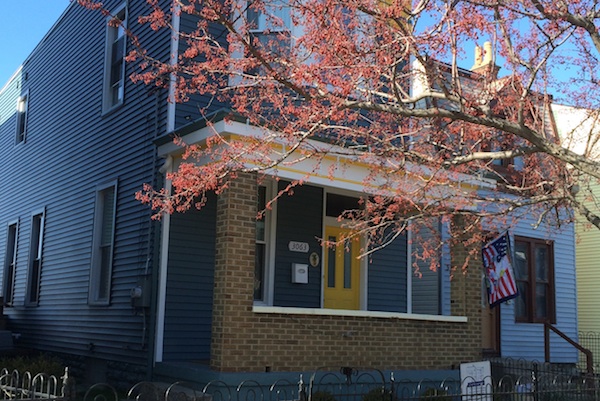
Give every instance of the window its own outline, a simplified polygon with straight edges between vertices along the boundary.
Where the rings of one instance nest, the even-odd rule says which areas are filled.
[[[27,128],[27,122],[28,100],[28,94],[25,94],[17,99],[16,122],[16,143],[20,143],[25,141],[26,134]]]
[[[125,75],[126,37],[125,31],[127,20],[127,15],[126,8],[124,6],[112,17],[107,20],[106,44],[105,77],[104,89],[103,110],[107,111],[123,103],[124,97]]]
[[[251,31],[257,34],[255,36],[262,36],[266,37],[273,34],[285,32],[289,32],[291,25],[291,16],[289,7],[284,0],[273,0],[264,5],[264,10],[259,10],[251,4],[249,5],[247,13],[248,22],[252,28]]]
[[[515,237],[515,244],[514,261],[519,295],[515,300],[515,317],[517,322],[555,322],[554,296],[553,243],[538,239]]]
[[[268,303],[270,273],[269,266],[270,239],[273,210],[267,210],[267,201],[273,198],[272,187],[274,186],[269,183],[268,185],[262,185],[258,187],[257,208],[258,212],[264,211],[256,221],[256,236],[254,288],[254,301]]]
[[[37,212],[32,216],[29,255],[28,286],[27,284],[26,303],[29,305],[37,305],[39,301],[39,295],[41,276],[42,257],[43,245],[43,239],[45,216],[44,210],[40,212]]]
[[[488,171],[487,178],[500,179],[509,183],[516,183],[520,182],[524,165],[524,160],[522,156],[513,158],[495,159],[488,160]],[[495,131],[490,134],[490,138],[483,141],[481,145],[481,150],[485,152],[499,152],[513,149],[520,143],[512,136],[500,131]]]
[[[112,269],[114,237],[116,202],[116,182],[108,186],[102,187],[97,190],[93,243],[90,284],[89,303],[95,305],[108,305],[110,300]]]
[[[8,225],[5,260],[4,271],[4,278],[3,289],[4,303],[9,306],[12,306],[14,299],[14,285],[16,268],[18,235],[18,222],[13,222]]]
[[[269,62],[283,52],[289,52],[291,45],[291,15],[289,6],[286,5],[285,0],[272,0],[263,10],[259,10],[250,3],[247,13],[248,23],[251,28],[250,33],[255,42],[265,53],[265,57]],[[248,71],[249,74],[257,75],[259,70]],[[278,65],[276,62],[271,64],[275,67]]]
[[[264,286],[266,266],[266,250],[267,246],[266,239],[266,228],[267,218],[266,214],[262,214],[260,218],[257,218],[256,225],[256,239],[255,262],[254,295],[254,301],[264,301],[265,295],[265,290]],[[266,209],[266,194],[267,190],[265,186],[258,186],[258,194],[257,209],[259,212]]]

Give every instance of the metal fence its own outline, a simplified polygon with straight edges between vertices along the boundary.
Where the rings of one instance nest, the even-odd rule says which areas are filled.
[[[0,379],[0,387],[4,400],[98,401],[118,401],[123,400],[146,401],[415,401],[420,400],[455,401],[559,401],[566,400],[585,401],[600,400],[599,383],[596,377],[578,373],[576,369],[556,369],[550,365],[524,361],[493,361],[492,366],[492,375],[479,378],[463,378],[462,382],[455,378],[444,380],[421,380],[417,381],[404,379],[398,372],[383,372],[376,369],[341,368],[321,369],[299,376],[297,380],[279,380],[268,385],[251,380],[234,385],[219,381],[213,381],[201,387],[195,384],[179,382],[168,385],[159,383],[141,382],[126,391],[119,391],[107,383],[95,384],[79,395],[75,392],[73,382],[66,371],[63,377],[57,378],[43,374],[35,375],[4,371]]]
[[[600,371],[600,333],[592,332],[578,332],[578,343],[592,352],[594,359],[593,365],[596,372]],[[580,353],[579,360],[579,366],[583,368],[585,365],[585,359],[584,355]]]

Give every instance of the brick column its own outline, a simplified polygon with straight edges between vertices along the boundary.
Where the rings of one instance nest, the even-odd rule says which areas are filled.
[[[255,260],[255,232],[257,208],[257,183],[255,174],[240,174],[237,179],[233,180],[229,188],[218,196],[216,226],[216,247],[214,281],[213,310],[211,352],[211,368],[215,370],[235,370],[235,367],[229,366],[236,358],[231,356],[239,354],[243,351],[235,349],[243,343],[244,332],[243,328],[251,317],[253,301],[254,270]]]
[[[465,316],[469,319],[463,339],[459,345],[465,358],[464,362],[480,360],[482,356],[481,340],[482,336],[481,317],[481,283],[482,263],[479,248],[474,249],[472,244],[472,233],[462,234],[462,229],[466,224],[470,224],[468,217],[458,216],[454,218],[453,225],[456,229],[452,230],[454,235],[451,252],[452,265],[454,269],[451,285],[451,315],[456,316]],[[460,270],[469,257],[466,271]]]

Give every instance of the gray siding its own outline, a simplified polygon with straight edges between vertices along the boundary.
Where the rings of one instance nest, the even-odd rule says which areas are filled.
[[[278,200],[277,209],[276,248],[275,266],[274,305],[279,306],[304,307],[320,307],[321,291],[321,265],[315,267],[309,266],[309,284],[304,284],[291,283],[291,275],[292,263],[301,263],[308,264],[309,254],[315,252],[321,256],[321,246],[319,240],[322,235],[323,192],[321,188],[305,185],[295,188],[293,196],[284,195]],[[290,252],[288,246],[290,240],[309,243],[310,249],[308,253]],[[283,189],[286,183],[280,183],[279,190]]]
[[[202,95],[196,94],[191,94],[186,102],[176,104],[175,121],[175,129],[179,128],[198,120],[218,110],[224,109],[228,106],[209,94]],[[197,17],[182,12],[180,20],[180,32],[185,33],[190,33],[197,29]],[[222,45],[226,47],[225,41],[227,34],[224,29],[216,24],[209,24],[209,30],[214,38],[221,38]],[[185,40],[180,40],[179,45],[179,51],[181,55],[186,50],[187,46]]]
[[[416,261],[419,268],[419,275],[413,275],[412,280],[412,312],[418,314],[430,314],[435,315],[440,314],[440,286],[441,282],[440,273],[440,269],[435,270],[431,270],[429,260],[424,260],[417,259]],[[423,244],[430,240],[440,232],[433,231],[438,229],[438,223],[428,224],[422,224],[416,223],[413,225],[412,238],[412,250],[415,255],[421,255],[423,251]]]
[[[175,214],[171,216],[171,230],[169,240],[169,249],[165,320],[163,361],[180,360],[209,360],[210,350],[215,247],[216,199],[212,195],[210,200],[201,211],[193,209],[183,214]]]
[[[134,194],[146,182],[152,182],[157,163],[153,138],[165,130],[166,95],[163,91],[150,94],[147,87],[127,81],[125,91],[125,104],[110,114],[102,115],[102,85],[104,74],[105,18],[99,13],[72,4],[24,64],[23,70],[0,94],[0,186],[11,190],[11,196],[0,195],[0,227],[19,217],[22,224],[19,238],[14,307],[5,308],[13,331],[21,333],[20,345],[45,350],[74,353],[86,356],[142,363],[146,362],[147,321],[131,307],[130,291],[152,265],[153,250],[149,238],[153,229],[149,209],[135,200]],[[111,304],[105,307],[91,307],[87,303],[91,260],[96,185],[116,179],[118,184]],[[24,303],[31,211],[46,207],[46,216],[39,307],[25,307]],[[148,10],[143,0],[129,1],[129,26],[140,38],[151,53],[165,60],[169,55],[169,36],[166,32],[149,35],[137,23],[137,15]],[[29,90],[27,141],[15,146],[15,115],[16,97]],[[0,256],[5,254],[6,230],[0,228]],[[123,1],[107,1],[106,5],[111,8]],[[134,66],[128,65],[127,76],[134,71]]]
[[[373,254],[367,266],[368,274],[368,310],[378,311],[399,312],[407,312],[407,244],[406,235],[401,235],[383,249],[379,250]]]

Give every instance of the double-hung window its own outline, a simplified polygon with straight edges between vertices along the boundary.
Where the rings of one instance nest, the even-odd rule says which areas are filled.
[[[117,106],[121,105],[124,101],[125,71],[126,42],[127,10],[124,5],[112,16],[107,19],[106,44],[105,69],[104,86],[103,109],[106,112]]]
[[[17,102],[16,111],[16,144],[20,143],[25,142],[26,135],[27,131],[27,125],[28,103],[28,92],[18,98]]]
[[[96,205],[94,227],[92,256],[90,280],[89,303],[93,305],[108,305],[110,301],[112,275],[113,255],[115,223],[116,209],[116,192],[117,186],[115,182],[111,184],[99,187],[96,194]]]
[[[292,27],[290,7],[287,5],[286,0],[269,0],[262,9],[257,7],[251,3],[248,5],[247,14],[248,23],[250,27],[250,34],[251,38],[267,60],[274,66],[278,65],[277,60],[277,55],[289,53],[291,45],[291,27]],[[251,71],[252,74],[256,74],[260,71]]]
[[[515,237],[514,263],[519,295],[515,300],[515,317],[517,322],[555,322],[555,314],[554,273],[553,263],[554,255],[552,242],[533,238]]]
[[[4,303],[9,306],[13,306],[14,296],[14,291],[17,255],[18,233],[18,221],[9,223],[7,232],[5,261],[4,266],[4,274],[3,291]]]
[[[41,277],[43,243],[45,219],[45,214],[43,210],[34,213],[31,222],[31,230],[29,254],[28,281],[26,296],[26,303],[29,305],[37,305],[39,301],[39,297]]]

